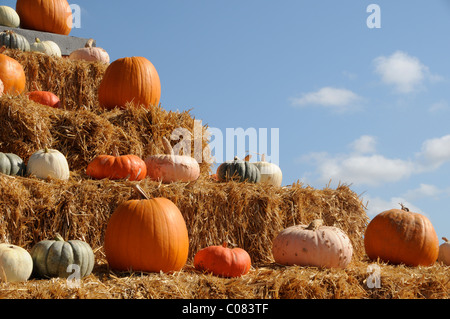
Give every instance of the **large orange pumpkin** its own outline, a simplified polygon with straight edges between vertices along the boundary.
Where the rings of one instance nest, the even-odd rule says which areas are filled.
[[[115,155],[100,155],[93,159],[88,165],[86,169],[86,174],[95,179],[102,179],[107,178],[112,180],[127,179],[131,181],[139,181],[145,178],[147,173],[147,168],[145,162],[140,157],[131,154],[119,156],[118,154]]]
[[[47,32],[65,35],[69,35],[72,29],[73,24],[72,11],[67,0],[17,0],[16,5],[16,11],[20,18],[21,28]]]
[[[124,109],[128,103],[132,103],[135,105],[141,105],[145,107],[157,106],[160,100],[161,90],[160,78],[153,64],[147,59],[143,57],[126,57],[113,61],[106,70],[98,90],[98,97],[100,106],[110,110],[116,107]]]
[[[393,209],[382,212],[373,218],[366,228],[364,239],[365,251],[370,259],[375,260],[379,258],[380,260],[394,264],[404,264],[410,266],[428,266],[432,264],[437,260],[439,251],[439,243],[437,235],[432,224],[428,218],[422,214],[411,212],[407,208],[402,205],[402,209]]]
[[[197,252],[194,257],[194,267],[200,271],[210,272],[215,275],[225,277],[238,277],[247,274],[251,267],[251,259],[248,253],[243,249],[238,247],[234,248],[229,248],[226,242],[219,246],[210,246],[202,249]]]
[[[0,79],[3,83],[4,89],[4,94],[19,95],[25,90],[26,78],[24,70],[21,64],[16,60],[2,53],[6,50],[6,47],[2,47],[0,50]]]
[[[134,199],[126,201],[119,205],[111,216],[105,232],[104,247],[106,258],[111,268],[120,271],[168,272],[181,270],[188,258],[189,244],[188,232],[185,221],[179,209],[173,202],[166,198],[156,198],[150,199],[137,184],[135,188],[145,199]]]

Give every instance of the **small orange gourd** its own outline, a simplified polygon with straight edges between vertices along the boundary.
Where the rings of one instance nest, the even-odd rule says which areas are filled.
[[[247,252],[243,249],[238,247],[230,249],[225,241],[221,246],[210,246],[202,249],[197,252],[194,257],[194,267],[200,271],[210,272],[215,275],[223,277],[239,277],[248,273],[251,267],[251,258]]]

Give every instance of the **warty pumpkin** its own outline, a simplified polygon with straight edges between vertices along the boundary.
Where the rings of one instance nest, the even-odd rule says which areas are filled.
[[[445,237],[443,237],[444,243],[442,243],[439,247],[438,261],[444,264],[445,265],[450,266],[450,241]]]
[[[107,109],[120,108],[125,108],[128,103],[132,103],[137,106],[140,105],[147,108],[154,106],[158,106],[161,94],[161,85],[159,76],[153,64],[147,59],[143,57],[126,57],[113,61],[107,68],[101,81],[98,91],[98,98],[100,106]]]
[[[111,269],[120,271],[169,272],[181,270],[187,261],[189,249],[189,242],[188,233],[185,221],[179,209],[171,200],[162,197],[150,199],[139,185],[135,185],[135,189],[140,195],[142,199],[132,199],[122,202],[114,211],[107,224],[104,240],[104,249],[107,261]]]
[[[91,274],[94,266],[95,257],[92,249],[89,244],[81,240],[71,240],[65,241],[60,234],[56,234],[54,240],[43,240],[34,245],[30,252],[33,262],[33,272],[34,276],[42,278],[53,278],[57,277],[62,278],[66,278],[73,274],[73,267],[67,268],[71,265],[75,265],[78,266],[80,279]]]
[[[0,25],[14,28],[18,28],[20,25],[20,18],[16,11],[12,8],[8,6],[4,5],[0,6]]]
[[[225,241],[221,246],[210,246],[202,249],[197,252],[194,257],[194,266],[198,271],[210,272],[215,275],[229,278],[242,276],[248,273],[251,267],[251,256],[243,249],[238,247],[230,249]]]
[[[26,166],[22,158],[15,154],[11,153],[4,153],[0,152],[0,173],[6,174],[7,175],[11,175],[24,176],[26,171]]]
[[[2,53],[6,50],[6,47],[4,46],[0,48],[0,79],[3,83],[4,87],[4,94],[18,95],[22,93],[25,89],[26,82],[26,78],[24,70],[21,64],[16,60]]]
[[[139,181],[144,179],[147,174],[147,167],[144,161],[140,157],[131,154],[127,155],[122,155],[117,154],[113,155],[100,155],[94,158],[88,165],[86,169],[86,174],[95,179],[102,179],[107,178],[113,180],[117,180],[124,179],[132,181]]]
[[[111,63],[110,62],[110,57],[107,51],[102,48],[98,47],[93,46],[94,39],[89,39],[86,44],[84,48],[77,49],[70,53],[69,59],[76,60],[81,60],[93,62],[99,62],[107,64]]]
[[[219,182],[227,182],[233,180],[240,182],[244,182],[246,181],[252,183],[260,183],[261,175],[259,170],[254,163],[251,163],[246,160],[241,160],[236,156],[233,161],[227,161],[219,166],[216,173],[218,178]]]
[[[32,273],[33,267],[32,257],[28,251],[21,247],[15,245],[4,243],[0,243],[0,281],[7,282],[23,282],[28,280]]]
[[[280,232],[273,241],[272,252],[275,262],[284,265],[311,266],[323,268],[345,268],[351,261],[353,253],[353,247],[349,238],[346,233],[339,228],[332,226],[324,226],[322,220],[317,219],[312,221],[309,225],[297,225],[288,227]]]
[[[5,30],[7,31],[0,32],[0,46],[6,46],[7,48],[21,50],[25,52],[31,51],[30,50],[30,45],[27,39],[23,36],[14,32],[15,31],[9,30]]]
[[[147,168],[147,175],[150,179],[164,183],[181,182],[189,182],[197,180],[200,174],[200,168],[198,163],[195,159],[188,155],[175,155],[170,143],[167,138],[163,137],[163,143],[165,154],[150,155],[144,160]]]
[[[432,224],[428,218],[421,214],[409,211],[410,210],[402,205],[402,209],[391,209],[383,212],[375,216],[369,223],[366,229],[364,237],[364,244],[366,253],[371,260],[375,260],[379,259],[392,264],[404,264],[408,266],[429,266],[434,263],[437,259],[439,251],[439,243],[437,235]]]
[[[39,31],[54,33],[68,36],[72,29],[73,23],[72,11],[67,0],[16,0],[16,11],[20,18],[21,24],[21,28]]]
[[[27,175],[32,175],[38,178],[42,179],[53,178],[63,180],[68,180],[70,177],[70,172],[68,163],[66,157],[59,151],[54,149],[44,148],[33,153],[28,160],[27,167]]]

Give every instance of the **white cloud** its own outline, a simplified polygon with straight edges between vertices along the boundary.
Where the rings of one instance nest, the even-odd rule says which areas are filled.
[[[439,167],[446,162],[450,161],[450,135],[446,135],[439,138],[435,138],[427,140],[422,144],[421,152],[417,155],[420,160],[420,164],[424,170],[435,169]]]
[[[393,85],[398,93],[410,93],[422,89],[425,81],[427,80],[432,81],[436,81],[440,80],[440,77],[431,73],[428,67],[421,63],[419,59],[411,56],[406,53],[401,51],[397,51],[390,56],[389,57],[381,56],[374,59],[375,71],[380,75],[383,82],[388,85]]]
[[[371,218],[382,212],[395,208],[400,209],[402,204],[410,210],[410,211],[423,214],[424,212],[403,197],[392,197],[388,200],[385,200],[378,197],[372,198],[370,196],[366,196],[364,199],[365,202],[367,202],[367,215]]]
[[[404,195],[407,199],[412,200],[416,200],[420,198],[427,197],[436,197],[443,193],[443,190],[433,185],[427,184],[420,184],[419,188],[414,189],[407,191]]]
[[[361,154],[374,153],[376,150],[376,138],[372,136],[367,135],[363,135],[352,143],[351,144],[352,149],[357,153]]]
[[[301,107],[313,105],[317,105],[321,106],[330,107],[337,111],[346,111],[354,108],[357,103],[362,99],[355,93],[349,90],[345,89],[329,87],[324,87],[317,91],[303,94],[300,98],[292,98],[292,105]]]

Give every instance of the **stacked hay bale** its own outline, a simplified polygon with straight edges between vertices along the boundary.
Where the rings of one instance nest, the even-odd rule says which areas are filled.
[[[184,128],[194,134],[195,118],[188,112],[169,112],[160,107],[146,109],[131,106],[123,110],[118,109],[107,111],[98,107],[97,89],[106,69],[106,65],[95,62],[76,61],[33,53],[8,50],[6,54],[18,60],[24,67],[27,76],[28,90],[35,84],[42,90],[52,91],[61,98],[63,109],[55,109],[32,102],[25,96],[0,96],[0,152],[10,152],[21,156],[26,162],[31,154],[45,146],[59,150],[66,156],[71,170],[70,181],[48,180],[44,181],[26,177],[0,176],[1,240],[29,248],[38,241],[52,236],[56,231],[69,238],[77,238],[87,241],[101,258],[104,232],[110,215],[121,202],[138,196],[132,191],[134,182],[126,181],[92,180],[84,173],[87,165],[96,155],[111,154],[117,149],[120,154],[135,154],[142,158],[162,152],[162,137],[168,137],[177,128]],[[167,197],[177,204],[185,218],[190,236],[190,258],[200,249],[206,246],[220,244],[225,241],[248,250],[254,263],[272,263],[271,242],[278,232],[287,226],[306,223],[320,216],[327,225],[337,226],[347,232],[352,241],[357,259],[364,255],[363,234],[368,221],[362,201],[346,186],[319,190],[299,184],[283,187],[233,182],[223,183],[214,182],[209,178],[212,167],[208,158],[200,163],[201,177],[196,182],[161,184],[147,179],[139,183],[150,195]],[[204,150],[208,144],[207,126],[202,126],[202,144]]]

